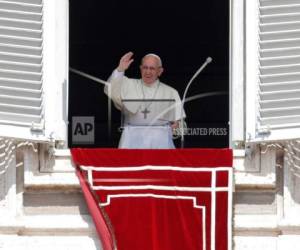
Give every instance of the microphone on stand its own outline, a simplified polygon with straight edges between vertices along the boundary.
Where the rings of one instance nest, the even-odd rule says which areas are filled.
[[[212,62],[212,58],[208,56],[206,60],[202,65],[196,72],[192,77],[188,83],[186,88],[185,89],[184,94],[182,99],[181,108],[181,122],[180,126],[181,136],[181,148],[184,148],[184,136],[183,115],[184,105],[186,97],[187,92],[190,86],[193,81],[201,72],[208,64]]]

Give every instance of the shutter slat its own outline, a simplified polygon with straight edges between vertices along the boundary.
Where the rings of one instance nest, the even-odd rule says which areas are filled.
[[[42,10],[42,5],[40,4],[37,5],[20,3],[14,2],[10,2],[2,0],[0,0],[0,9],[3,10],[10,11],[8,10],[14,11],[18,11],[30,13],[34,13],[41,14]]]
[[[270,6],[260,7],[260,14],[261,16],[266,15],[282,14],[295,13],[300,13],[300,5],[298,1],[297,4],[293,4],[285,6]]]
[[[34,4],[34,5],[36,4],[40,4],[38,5],[42,4],[42,0],[2,0],[2,1],[14,3],[30,4]]]
[[[18,88],[4,87],[1,86],[0,89],[0,93],[4,95],[9,95],[19,97],[26,97],[37,98],[41,98],[42,92],[41,90],[31,90]]]
[[[260,89],[262,93],[267,92],[276,91],[289,90],[293,90],[300,89],[300,82],[296,82],[298,81],[294,82],[284,82],[274,83],[264,84],[260,84]]]
[[[36,21],[29,21],[17,19],[13,19],[5,18],[1,17],[0,20],[0,26],[2,26],[14,28],[33,29],[31,30],[41,30],[42,26],[42,22]]]
[[[5,113],[20,114],[24,114],[31,115],[40,116],[42,111],[41,107],[34,107],[17,105],[5,104],[0,104],[0,113]]]
[[[273,23],[286,22],[295,22],[299,21],[300,17],[300,13],[291,13],[291,14],[273,15],[271,15],[261,16],[260,21],[261,24]]]
[[[42,82],[40,81],[30,81],[22,79],[0,78],[0,86],[5,87],[19,88],[23,88],[35,90],[40,90],[42,86]]]
[[[23,54],[28,56],[30,57],[35,56],[41,59],[41,51],[42,49],[38,47],[34,47],[22,46],[7,44],[0,44],[0,51],[2,52],[1,55],[4,51],[5,54],[5,52],[19,55],[19,56]]]
[[[42,75],[42,73],[31,73],[23,71],[4,70],[2,70],[0,69],[0,73],[1,77],[8,78],[18,79],[25,80],[41,81]]]
[[[276,66],[283,65],[296,64],[300,64],[300,55],[298,56],[290,56],[272,57],[264,57],[260,59],[261,66]]]
[[[275,66],[271,66],[261,67],[260,70],[260,74],[263,75],[278,74],[282,74],[295,73],[300,72],[300,65],[273,65]]]
[[[260,76],[260,82],[263,83],[275,83],[282,82],[299,81],[300,73],[299,71],[299,73],[291,74],[284,74],[272,75],[268,75]]]
[[[0,43],[6,43],[18,45],[22,45],[36,47],[41,47],[42,45],[42,39],[29,38],[25,38],[14,36],[10,36],[0,35]]]
[[[300,22],[289,22],[285,23],[275,23],[260,25],[260,31],[264,33],[265,32],[285,31],[292,30],[300,30]]]
[[[21,63],[16,62],[0,61],[0,69],[5,70],[11,70],[22,71],[38,73],[41,72],[42,68],[42,66],[41,64],[37,64]]]
[[[260,44],[260,49],[264,50],[265,49],[287,49],[293,47],[299,47],[300,41],[300,39],[281,39],[283,40],[279,40],[261,41]]]
[[[276,5],[283,6],[287,6],[295,4],[299,4],[299,0],[260,0],[260,6],[278,6]]]
[[[30,55],[26,55],[11,53],[1,53],[0,51],[0,56],[1,60],[5,61],[21,63],[36,64],[41,64],[42,60],[42,56]]]
[[[42,99],[40,98],[33,98],[19,97],[4,95],[1,94],[0,97],[0,103],[4,103],[8,104],[15,105],[29,106],[40,107],[42,103]]]
[[[265,92],[261,92],[260,95],[260,100],[277,100],[281,99],[298,98],[300,95],[300,89],[296,90],[283,91]]]
[[[259,103],[262,110],[267,109],[277,108],[288,107],[296,107],[296,106],[300,107],[300,98],[293,98],[295,99],[290,98],[288,99],[277,100],[265,101],[260,101]]]
[[[260,112],[260,115],[265,118],[274,117],[279,117],[290,116],[299,115],[300,113],[300,106],[296,107],[282,107],[278,108],[264,109]]]
[[[21,122],[22,124],[30,126],[32,122],[36,123],[40,123],[42,121],[41,116],[37,115],[36,115],[18,114],[5,112],[0,112],[0,124],[3,123],[8,123]]]
[[[1,27],[0,25],[0,33],[4,35],[18,37],[32,38],[36,38],[41,39],[41,35],[42,35],[41,31],[26,29],[15,28]]]
[[[260,33],[260,40],[268,41],[269,40],[281,40],[286,38],[287,37],[292,38],[296,38],[294,39],[300,38],[300,30],[291,30],[293,31],[287,30],[289,31],[284,31],[268,32],[264,32]]]
[[[300,119],[300,115],[295,115],[297,116],[287,116],[281,117],[281,116],[269,118],[260,118],[260,125],[263,126],[267,126],[278,125],[287,124],[286,127],[289,127],[290,124],[293,123],[299,124]]]
[[[36,13],[20,11],[10,10],[1,10],[0,8],[0,15],[2,18],[11,19],[21,19],[25,20],[36,21],[40,22],[42,17],[41,13]]]
[[[267,58],[270,57],[274,57],[293,56],[300,55],[300,45],[299,43],[299,47],[279,48],[281,49],[261,49],[260,51],[260,55],[261,59]]]

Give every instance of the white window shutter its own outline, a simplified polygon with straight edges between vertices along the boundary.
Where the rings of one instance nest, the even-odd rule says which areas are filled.
[[[249,92],[247,104],[249,113],[253,116],[251,120],[248,113],[247,127],[248,139],[253,141],[276,140],[280,140],[300,138],[300,0],[257,0],[257,22],[248,23],[246,27],[251,30],[251,25],[256,25],[257,34],[250,33],[255,37],[246,41],[257,42],[257,51],[248,49],[246,56],[252,57],[252,61],[248,61],[248,68],[252,69],[248,74],[251,72],[252,76],[249,76],[247,83]],[[255,59],[258,66],[255,66]],[[253,55],[257,54],[256,59]],[[255,73],[257,77],[253,76]]]
[[[45,140],[44,133],[44,118],[43,95],[43,67],[42,50],[43,46],[42,23],[43,19],[42,14],[43,9],[42,0],[6,0],[0,2],[0,136],[7,136],[11,137],[40,140],[39,139]]]
[[[68,0],[0,0],[0,136],[12,137],[29,140],[48,141],[57,141],[59,145],[67,146],[67,120],[68,66]]]

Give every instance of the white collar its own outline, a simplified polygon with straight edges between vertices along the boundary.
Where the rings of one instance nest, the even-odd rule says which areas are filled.
[[[141,78],[141,83],[146,87],[150,88],[154,88],[158,87],[159,81],[159,79],[158,79],[154,82],[150,84],[146,84]]]

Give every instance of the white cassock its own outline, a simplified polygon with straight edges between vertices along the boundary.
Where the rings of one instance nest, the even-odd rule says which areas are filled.
[[[123,72],[119,72],[115,70],[109,79],[110,85],[110,89],[106,86],[104,90],[107,95],[113,100],[115,107],[122,111],[123,123],[123,130],[119,144],[119,148],[146,148],[150,149],[175,148],[172,137],[172,133],[171,122],[177,121],[181,120],[181,113],[184,118],[185,116],[185,111],[181,112],[181,101],[178,92],[173,88],[163,83],[158,80],[150,85],[145,84],[141,79],[131,79],[126,77]]]

